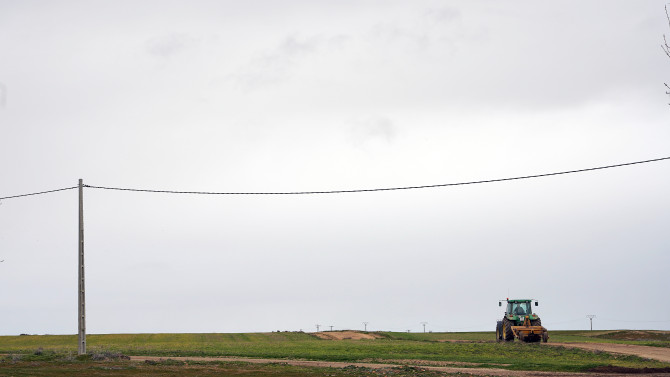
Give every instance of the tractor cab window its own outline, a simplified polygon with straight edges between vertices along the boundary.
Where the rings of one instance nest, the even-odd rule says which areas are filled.
[[[512,309],[511,314],[518,315],[528,315],[532,314],[532,312],[530,302],[524,302],[520,303],[513,303],[512,305]]]

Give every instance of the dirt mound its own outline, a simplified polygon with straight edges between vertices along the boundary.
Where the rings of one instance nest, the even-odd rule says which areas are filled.
[[[606,373],[629,374],[647,374],[666,373],[670,374],[670,367],[660,368],[636,368],[620,367],[614,366],[608,365],[610,366],[601,366],[590,369],[589,372],[598,373]]]
[[[370,340],[383,338],[383,336],[375,333],[371,333],[355,331],[345,330],[347,331],[335,331],[319,332],[311,333],[315,336],[321,339],[330,340],[344,340],[348,339],[357,340],[361,340],[365,339]]]

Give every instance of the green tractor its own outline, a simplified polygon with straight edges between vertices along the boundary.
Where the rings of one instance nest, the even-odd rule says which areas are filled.
[[[496,330],[496,337],[497,341],[512,341],[516,338],[526,342],[548,342],[548,330],[541,325],[541,321],[538,315],[532,312],[532,302],[538,307],[538,301],[529,299],[511,299],[499,300],[500,307],[505,300],[507,304],[504,317],[501,321],[497,321]]]

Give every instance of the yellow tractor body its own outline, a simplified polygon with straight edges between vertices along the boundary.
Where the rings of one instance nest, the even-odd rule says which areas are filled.
[[[535,326],[531,325],[529,316],[526,316],[524,322],[523,326],[511,326],[511,329],[515,337],[522,341],[527,342],[537,342],[541,341],[546,342],[548,341],[548,331],[545,327],[541,326]]]

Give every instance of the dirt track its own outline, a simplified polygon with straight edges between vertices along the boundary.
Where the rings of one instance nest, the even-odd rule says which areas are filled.
[[[554,343],[550,342],[549,345],[577,348],[588,350],[622,354],[639,356],[640,357],[657,360],[670,363],[670,348],[645,346],[626,344],[602,343]]]
[[[513,371],[501,369],[485,368],[468,368],[453,366],[441,366],[423,365],[430,361],[414,360],[399,360],[400,364],[361,363],[349,362],[336,362],[301,360],[272,359],[238,358],[236,357],[171,357],[168,359],[183,361],[220,361],[257,363],[261,364],[276,363],[298,366],[343,368],[351,366],[361,367],[375,369],[387,369],[396,368],[402,366],[411,366],[427,370],[451,373],[460,373],[468,375],[483,376],[510,376],[517,377],[538,376],[549,377],[553,376],[574,377],[597,377],[612,376],[612,373],[579,373],[557,372],[525,371]],[[140,362],[165,360],[166,358],[147,356],[132,356],[131,360]],[[635,374],[638,376],[652,376],[667,377],[669,374]],[[393,359],[388,362],[395,362]]]

